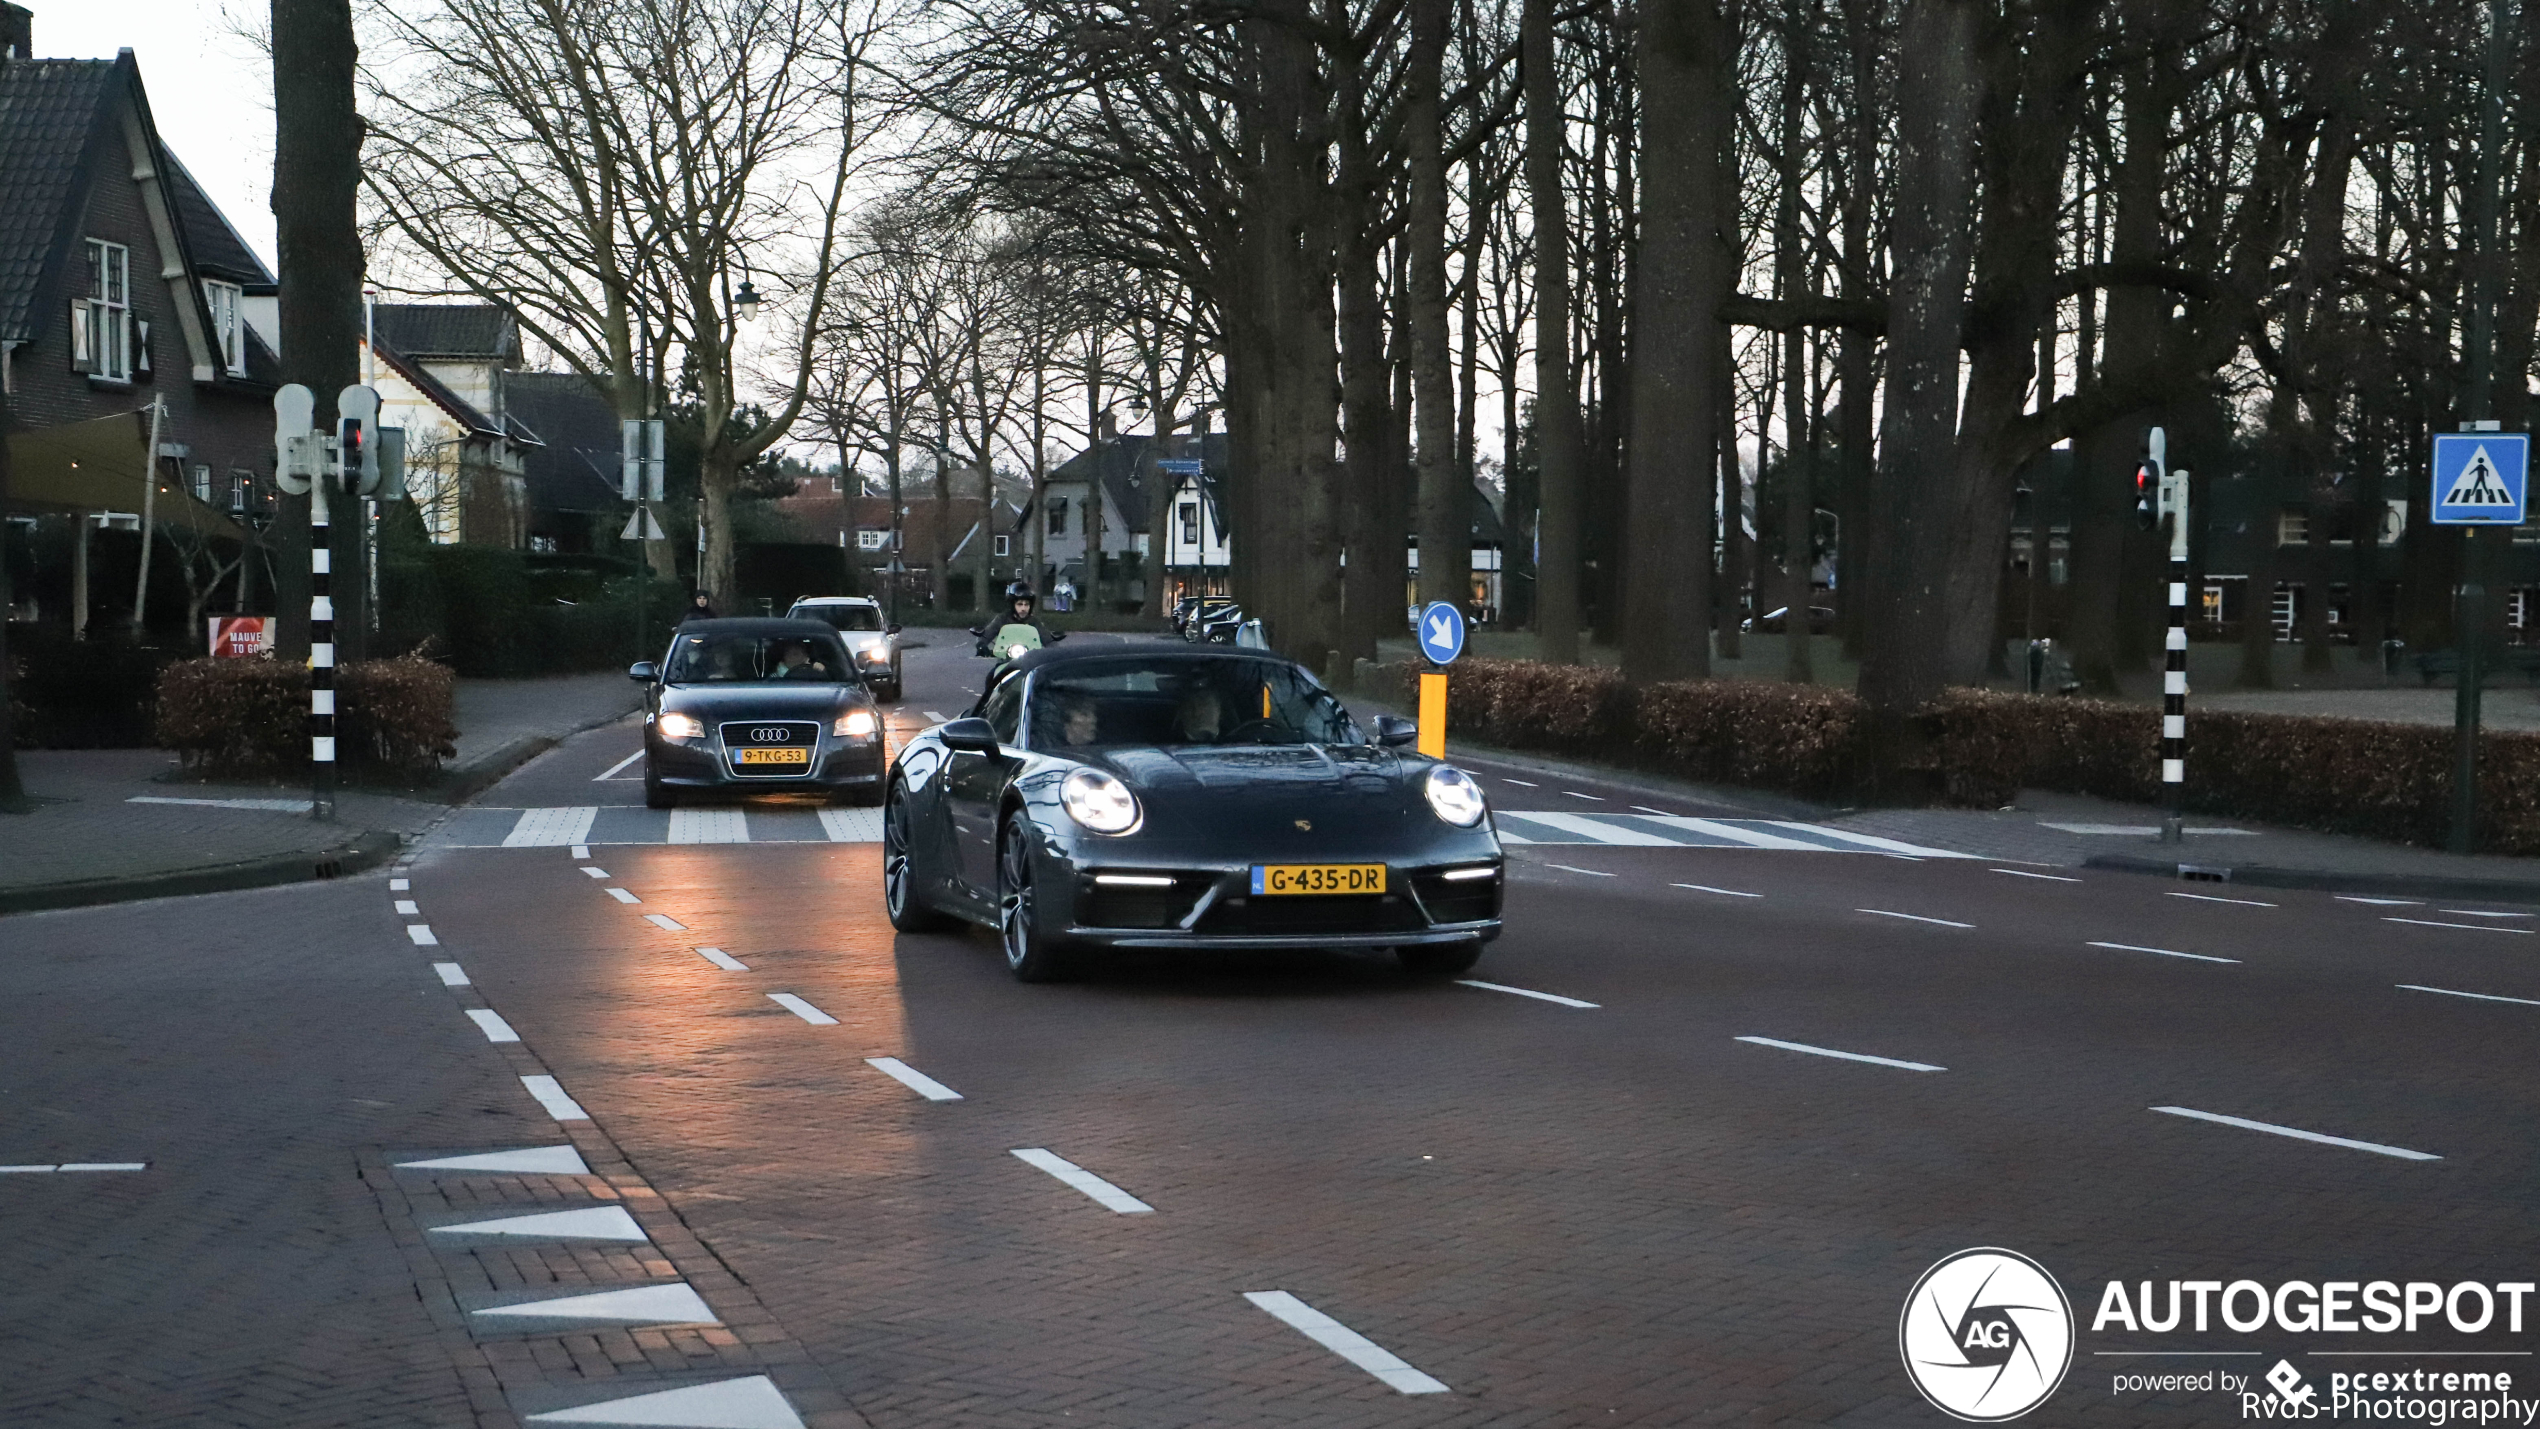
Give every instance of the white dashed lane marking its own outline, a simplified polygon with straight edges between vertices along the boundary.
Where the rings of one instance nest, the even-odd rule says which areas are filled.
[[[1042,1148],[1024,1148],[1011,1151],[1015,1157],[1043,1171],[1112,1211],[1122,1214],[1152,1214],[1153,1208],[1111,1183]]]
[[[2374,906],[2422,906],[2422,900],[2371,897],[2350,895],[2334,895],[2335,900]]]
[[[1855,911],[1860,913],[1961,929],[1972,929],[1975,925],[1969,923],[1892,911],[1858,907]]]
[[[393,906],[393,910],[396,914],[404,916],[414,916],[419,915],[419,904],[413,900],[396,900]]]
[[[622,1206],[611,1205],[560,1211],[540,1212],[429,1228],[429,1234],[450,1235],[462,1234],[557,1239],[603,1240],[625,1243],[641,1243],[650,1239]]]
[[[2168,957],[2229,964],[2236,964],[2241,960],[2112,942],[2091,941],[2086,946],[2105,949],[2155,954]]]
[[[730,971],[749,971],[748,967],[719,948],[713,947],[699,947],[694,950],[703,958],[717,967]]]
[[[867,1058],[866,1063],[931,1101],[954,1101],[963,1099],[959,1094],[943,1084],[910,1067],[895,1057]]]
[[[2433,910],[2447,915],[2494,919],[2529,919],[2535,916],[2531,912],[2491,911],[2451,908]]]
[[[2261,1132],[2326,1145],[2363,1151],[2406,1160],[2429,1161],[2443,1159],[2438,1155],[2382,1144],[2340,1137],[2222,1114],[2174,1106],[2155,1106],[2150,1111]]]
[[[460,965],[454,962],[437,962],[432,965],[444,986],[455,987],[471,985],[470,980]]]
[[[667,931],[686,931],[686,926],[662,913],[644,914],[645,920]]]
[[[571,847],[571,857],[576,860],[587,860],[590,856],[588,845],[584,844],[576,844]]]
[[[1686,883],[1675,883],[1670,886],[1720,895],[1741,898],[1761,898],[1762,894]]]
[[[408,891],[410,887],[410,881],[405,878],[391,878],[388,885],[391,892],[401,892]]]
[[[2395,986],[2404,990],[2413,990],[2462,998],[2521,1005],[2540,1006],[2540,1000],[2477,993],[2419,985],[2401,984]]]
[[[138,1172],[147,1169],[147,1162],[128,1163],[77,1163],[0,1165],[0,1174],[30,1174],[116,1172]]]
[[[793,993],[769,993],[768,998],[808,1023],[821,1026],[835,1026],[839,1021]]]
[[[598,1402],[567,1409],[526,1415],[523,1422],[533,1424],[711,1426],[715,1429],[805,1429],[804,1423],[768,1376],[754,1375]]]
[[[631,754],[594,778],[593,782],[600,782],[612,779],[622,771],[644,757],[644,750],[638,749],[635,753]]]
[[[1537,783],[1503,776],[1501,781],[1509,784],[1527,788],[1535,788],[1540,787]]]
[[[1449,1387],[1286,1291],[1243,1292],[1249,1302],[1403,1394],[1447,1393]]]
[[[611,876],[606,870],[593,866],[585,866],[580,871],[590,878],[597,880],[604,880]]]
[[[531,1075],[520,1078],[526,1091],[556,1120],[589,1120],[588,1113],[562,1089],[556,1078],[548,1075]]]
[[[1591,876],[1602,877],[1612,877],[1616,875],[1606,872],[1557,863],[1545,863],[1545,867]]]
[[[428,924],[407,924],[406,930],[411,942],[417,946],[437,946],[439,941]]]
[[[2533,930],[2524,928],[2506,927],[2488,924],[2471,924],[2391,916],[2382,920],[2400,924],[2532,936]]]
[[[1937,1065],[1842,1051],[1765,1037],[1748,1035],[1734,1038],[1741,1042],[1812,1055],[1920,1072],[1941,1072],[1947,1069]]]
[[[622,904],[637,904],[641,902],[640,898],[630,891],[620,887],[608,887],[603,890],[606,894]]]
[[[477,1309],[470,1313],[481,1320],[564,1319],[626,1324],[721,1324],[720,1320],[693,1289],[683,1281],[630,1288],[570,1295]]]
[[[2170,892],[2165,895],[2176,898],[2217,903],[2269,908],[2277,907],[2277,904],[2259,900],[2181,892]]]
[[[490,1009],[466,1009],[466,1014],[480,1029],[490,1043],[516,1043],[521,1040],[515,1030],[497,1013]]]
[[[2038,880],[2078,883],[2083,880],[2073,877],[2032,872],[2021,870],[1995,867],[1988,870],[1994,872]]]
[[[1597,1009],[1599,1004],[1558,995],[1478,980],[1459,979],[1457,984],[1478,989],[1504,993],[1578,1009]]]

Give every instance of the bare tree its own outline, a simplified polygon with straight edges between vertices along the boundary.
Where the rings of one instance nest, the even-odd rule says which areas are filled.
[[[859,87],[894,0],[835,6],[815,0],[716,0],[595,7],[558,0],[433,0],[415,7],[375,3],[369,13],[393,51],[367,73],[379,153],[365,175],[381,227],[456,288],[508,308],[543,346],[610,395],[622,417],[641,417],[674,372],[693,384],[700,405],[706,540],[701,584],[720,596],[732,591],[734,551],[728,507],[743,468],[789,433],[807,403],[838,255],[847,188],[872,125]],[[761,280],[790,283],[775,311],[791,326],[771,420],[739,424],[742,333],[737,291]]]

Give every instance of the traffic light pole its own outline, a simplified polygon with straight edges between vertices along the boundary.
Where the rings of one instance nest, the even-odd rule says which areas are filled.
[[[2171,519],[2169,583],[2170,618],[2166,641],[2161,762],[2165,813],[2160,840],[2171,845],[2183,842],[2185,728],[2189,520],[2186,472],[2164,472],[2162,506]]]
[[[327,479],[322,475],[310,485],[311,578],[310,629],[310,721],[313,779],[311,817],[320,821],[331,821],[335,815],[337,776],[334,615],[331,597],[331,531]]]

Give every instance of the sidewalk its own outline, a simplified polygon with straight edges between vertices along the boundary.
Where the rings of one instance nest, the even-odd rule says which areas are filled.
[[[1699,784],[1658,774],[1450,740],[1449,759],[1567,777],[1581,784],[1664,796],[1728,816],[1795,820],[2008,862],[2048,867],[2093,867],[2268,887],[2326,889],[2366,896],[2505,901],[2540,905],[2540,859],[2490,855],[2467,855],[2203,814],[2187,816],[2183,843],[2167,846],[2156,839],[2164,815],[2157,807],[2024,789],[2011,809],[1841,808],[1773,791]],[[1406,713],[1361,695],[1343,701],[1362,722],[1374,713]]]
[[[339,794],[336,821],[322,825],[309,819],[307,786],[213,784],[180,779],[174,754],[154,749],[20,752],[21,777],[38,806],[27,815],[0,815],[0,914],[260,886],[350,874],[383,862],[467,797],[570,734],[619,718],[635,707],[640,692],[619,674],[520,681],[460,681],[457,700],[458,752],[438,789],[414,793],[352,788]]]

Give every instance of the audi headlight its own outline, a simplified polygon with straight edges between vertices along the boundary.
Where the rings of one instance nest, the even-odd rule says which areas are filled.
[[[1142,820],[1142,811],[1133,793],[1120,780],[1102,770],[1087,768],[1070,773],[1061,786],[1061,802],[1069,816],[1088,831],[1116,836],[1134,831]]]
[[[1437,765],[1428,770],[1423,791],[1434,813],[1445,822],[1461,827],[1472,827],[1480,821],[1485,811],[1484,795],[1475,781],[1459,769],[1445,765]]]
[[[694,717],[681,713],[669,712],[659,715],[657,722],[657,728],[663,737],[671,739],[702,739],[706,732],[703,723]]]
[[[859,707],[841,715],[832,723],[832,736],[843,738],[865,739],[874,736],[878,725],[874,712]]]

